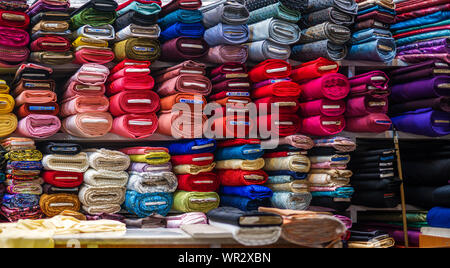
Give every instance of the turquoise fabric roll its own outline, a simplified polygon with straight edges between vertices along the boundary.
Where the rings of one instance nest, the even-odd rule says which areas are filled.
[[[338,198],[351,198],[354,192],[354,188],[352,187],[339,187],[334,191],[315,192],[311,192],[311,194],[313,197],[317,197],[324,196]]]
[[[127,211],[131,213],[136,215],[141,218],[147,217],[154,213],[166,216],[172,207],[173,201],[173,195],[168,193],[151,193],[141,194],[134,191],[127,191],[124,206]]]
[[[162,30],[163,30],[178,22],[185,23],[197,23],[202,21],[203,17],[202,12],[198,10],[186,10],[180,9],[170,13],[162,18],[158,19],[158,24]]]

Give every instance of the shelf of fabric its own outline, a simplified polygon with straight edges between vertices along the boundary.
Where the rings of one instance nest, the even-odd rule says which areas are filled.
[[[231,233],[219,236],[206,238],[194,238],[180,229],[153,228],[155,229],[128,229],[125,234],[121,233],[97,233],[89,234],[67,235],[60,235],[53,237],[55,243],[55,247],[63,248],[68,247],[86,247],[90,248],[94,247],[160,247],[199,248],[241,247],[243,246],[233,239]],[[287,242],[281,239],[271,247],[297,247]]]

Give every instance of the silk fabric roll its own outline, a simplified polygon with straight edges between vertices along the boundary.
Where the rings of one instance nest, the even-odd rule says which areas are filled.
[[[220,183],[215,173],[209,172],[204,172],[197,175],[186,174],[184,175],[177,175],[178,181],[178,190],[193,192],[214,192],[218,190]]]
[[[270,133],[275,134],[282,137],[296,134],[301,127],[301,120],[297,115],[293,114],[279,114],[278,116],[271,114],[272,115],[260,116],[258,118],[258,127],[259,131],[270,131]]]

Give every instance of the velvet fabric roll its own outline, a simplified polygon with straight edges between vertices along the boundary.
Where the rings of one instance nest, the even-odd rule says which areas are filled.
[[[275,18],[287,21],[292,23],[296,23],[300,20],[301,16],[300,11],[293,9],[288,8],[280,2],[276,2],[251,11],[249,17],[248,24],[252,24],[269,18]]]
[[[112,118],[109,113],[95,112],[90,113],[84,113],[71,116],[66,118],[63,122],[63,130],[71,135],[79,137],[100,137],[106,134],[111,130],[112,126]]]
[[[297,45],[292,47],[292,59],[303,62],[313,61],[314,60],[321,57],[333,61],[337,61],[342,60],[346,57],[348,53],[348,49],[345,45],[341,45],[335,44],[327,40],[323,40],[310,43]]]
[[[169,41],[164,43],[161,47],[161,60],[173,62],[181,60],[192,60],[200,58],[204,56],[208,53],[209,46],[207,42],[201,38],[178,37]]]
[[[201,137],[203,133],[203,126],[207,120],[206,116],[197,115],[192,113],[184,113],[180,111],[175,112],[169,111],[161,113],[158,119],[159,123],[157,131],[158,133],[178,138],[192,138]]]
[[[216,164],[216,168],[219,169],[237,169],[251,171],[262,169],[264,166],[264,160],[261,158],[259,158],[255,160],[239,160],[241,159],[227,160],[217,161]]]
[[[169,162],[162,164],[152,164],[140,163],[134,162],[133,164],[132,162],[128,170],[128,171],[139,172],[139,173],[146,172],[171,172],[172,170],[172,164]]]
[[[126,186],[128,179],[128,173],[121,171],[96,170],[91,168],[84,173],[83,180],[84,184],[95,187],[110,186],[122,187]]]
[[[377,114],[373,113],[362,117],[357,117],[347,118],[346,123],[346,130],[353,132],[383,132],[388,130],[391,128],[392,122],[386,114]]]
[[[114,50],[116,58],[116,61],[120,61],[126,58],[137,60],[147,60],[154,61],[159,58],[161,54],[161,50],[160,46],[158,42],[154,40],[146,38],[132,38],[116,43],[114,46]]]
[[[42,177],[46,183],[50,184],[53,186],[63,188],[74,188],[80,186],[83,182],[83,174],[81,173],[73,172],[51,171],[46,171],[42,173]]]
[[[68,172],[77,172],[81,173],[86,172],[89,167],[88,157],[86,153],[82,152],[77,155],[60,155],[56,154],[52,155],[45,155],[42,161],[45,170],[50,170]]]
[[[167,215],[167,214],[172,206],[173,198],[171,194],[165,193],[154,193],[140,194],[134,191],[127,191],[124,206],[129,212],[135,214],[141,218],[147,217],[156,212],[157,213],[163,216]]]
[[[220,198],[218,194],[214,192],[195,192],[177,191],[174,195],[173,209],[178,211],[185,212],[201,212],[206,213],[209,211],[218,207],[220,202]]]
[[[177,177],[171,172],[131,172],[130,177],[128,181],[127,189],[130,190],[135,191],[142,194],[148,193],[169,192],[167,193],[174,192],[177,188]]]
[[[233,45],[241,44],[247,42],[249,38],[249,30],[247,25],[229,25],[220,23],[215,26],[206,30],[204,34],[204,39],[208,44],[210,46],[215,46],[224,44]]]
[[[47,115],[31,114],[20,120],[17,126],[17,132],[24,136],[36,138],[47,138],[52,136],[58,132],[61,127],[61,123],[58,117],[51,115]]]
[[[172,39],[176,38],[180,36],[194,38],[200,38],[204,35],[205,31],[205,30],[204,26],[200,23],[199,22],[195,23],[186,23],[176,22],[176,23],[165,29],[165,30],[161,32],[159,40],[163,43]]]
[[[220,183],[215,173],[209,172],[204,172],[197,175],[185,174],[187,175],[177,175],[178,179],[178,190],[193,192],[214,192],[218,190]]]
[[[269,40],[275,43],[283,45],[291,45],[297,43],[300,38],[300,30],[297,25],[272,18],[253,24],[249,25],[249,29],[250,33],[248,42],[254,42],[264,40]]]
[[[361,97],[352,98],[347,100],[347,108],[345,114],[346,117],[353,117],[364,116],[368,115],[372,113],[378,113],[380,114],[388,112],[388,101],[387,97],[380,97],[365,96]]]
[[[280,45],[273,42],[269,40],[263,40],[259,41],[248,43],[246,45],[248,49],[248,59],[254,62],[260,62],[269,59],[276,59],[287,60],[291,55],[291,48],[286,45]]]
[[[252,211],[256,210],[260,207],[270,207],[271,203],[270,198],[256,199],[251,199],[244,197],[237,196],[231,195],[221,195],[220,204],[222,206],[234,207],[239,209],[243,211]]]
[[[46,216],[51,217],[55,216],[59,214],[63,211],[66,210],[79,211],[81,207],[81,204],[76,195],[59,193],[61,194],[50,194],[52,195],[44,194],[42,195],[39,202],[39,205],[42,211]]]
[[[261,185],[265,183],[268,179],[268,175],[264,171],[260,170],[248,171],[237,169],[233,170],[229,169],[217,170],[217,175],[220,180],[220,184],[226,186],[231,186],[254,185]]]
[[[283,60],[272,59],[268,59],[256,65],[248,72],[249,78],[252,82],[260,82],[268,79],[275,78],[283,78],[288,77],[291,73],[291,67],[289,63]]]
[[[244,45],[220,45],[213,47],[209,48],[206,54],[203,59],[207,62],[218,64],[224,64],[230,62],[236,62],[243,63],[247,61],[248,57],[248,47]]]
[[[148,137],[152,135],[156,130],[158,126],[158,119],[155,113],[150,113],[148,114],[128,114],[120,116],[115,118],[112,127],[111,132],[121,136],[134,139],[140,139]]]
[[[253,200],[254,199],[258,199],[271,198],[273,194],[272,190],[264,186],[256,185],[249,185],[245,186],[222,186],[220,189],[220,193],[221,195],[232,196],[238,196],[248,198]]]
[[[309,28],[305,29],[301,32],[301,36],[298,43],[302,44],[311,43],[323,40],[328,40],[333,43],[339,45],[344,44],[351,39],[351,33],[350,29],[344,26],[339,25],[328,22],[324,22],[324,23],[313,26]]]
[[[349,82],[351,87],[351,95],[355,95],[361,91],[360,87],[365,87],[367,86],[374,87],[380,90],[385,90],[388,88],[389,78],[384,72],[380,71],[374,71],[370,72],[355,76],[351,78],[349,78]]]

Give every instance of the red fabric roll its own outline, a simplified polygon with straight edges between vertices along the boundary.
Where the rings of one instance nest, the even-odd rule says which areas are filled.
[[[223,137],[232,138],[243,137],[247,137],[252,130],[256,125],[254,121],[248,116],[239,115],[233,114],[235,115],[228,115],[224,114],[224,116],[220,118],[216,118],[212,123],[211,130],[215,131],[216,135],[223,135]],[[220,129],[224,130],[220,133]]]
[[[151,64],[151,62],[149,61],[139,61],[130,59],[126,59],[116,65],[115,67],[111,69],[111,75],[127,67],[133,66],[139,68],[149,68]]]
[[[199,154],[178,155],[175,155],[171,156],[171,161],[173,165],[173,166],[180,165],[190,164],[200,166],[204,166],[209,165],[214,162],[214,154],[212,153],[201,153]]]
[[[217,144],[217,147],[231,147],[244,145],[249,144],[261,144],[261,140],[257,139],[243,139],[237,138],[239,139],[229,139],[221,141],[220,140]]]
[[[253,68],[249,72],[249,78],[253,83],[258,82],[273,78],[280,78],[289,77],[291,73],[291,65],[287,62],[283,60],[275,59],[269,59],[260,63]]]
[[[222,65],[211,70],[210,75],[212,78],[226,74],[234,74],[247,73],[247,69],[245,65],[241,63],[234,62],[230,62]]]
[[[72,188],[80,186],[83,182],[84,177],[83,173],[70,172],[54,171],[45,171],[42,173],[42,177],[46,183],[50,184],[56,187],[67,188]]]
[[[187,174],[183,175],[177,175],[178,181],[178,190],[186,191],[205,192],[213,192],[217,191],[220,185],[220,181],[215,173],[209,172],[203,172],[196,175]]]
[[[18,28],[26,30],[30,24],[30,18],[27,14],[23,12],[15,11],[0,10],[0,25],[3,26],[7,27]]]
[[[296,83],[287,81],[283,82],[280,82],[262,87],[256,89],[252,91],[252,98],[258,99],[259,98],[263,98],[272,96],[285,97],[298,97],[302,92],[301,86]]]
[[[326,74],[331,73],[337,73],[339,69],[338,63],[329,60],[324,58],[317,58],[319,59],[309,62],[293,67],[290,77],[293,81],[297,82],[301,82],[310,80],[318,78]]]
[[[353,132],[369,132],[380,133],[386,131],[390,129],[392,125],[390,118],[385,114],[379,114],[373,113],[366,116],[360,117],[355,117],[347,118],[346,130]]]
[[[111,97],[110,98],[110,111],[113,116],[118,116],[126,114],[144,114],[153,113],[159,110],[160,104],[160,98],[155,92],[151,91],[123,91]]]
[[[335,101],[326,99],[321,99],[302,103],[300,105],[300,110],[299,115],[302,117],[308,117],[320,115],[331,116],[339,116],[345,113],[346,109],[346,102],[343,100],[339,100]]]
[[[65,52],[70,50],[71,46],[71,45],[70,41],[63,37],[57,36],[44,36],[46,37],[41,37],[37,39],[30,44],[30,47],[31,51],[36,52],[42,51],[61,52]]]
[[[272,113],[272,105],[274,105],[279,108],[278,109],[279,113],[296,113],[300,107],[300,103],[298,101],[298,97],[283,97],[271,96],[273,97],[268,97],[255,100],[254,102],[257,106],[258,111],[262,111],[260,110],[265,109],[267,114]]]
[[[262,131],[266,130],[271,132],[283,137],[293,135],[297,133],[301,127],[301,121],[299,117],[295,114],[278,114],[278,120],[276,120],[275,115],[270,114],[268,115],[258,117],[258,131]]]
[[[307,151],[303,151],[293,152],[284,151],[282,152],[277,152],[265,153],[263,156],[263,158],[275,158],[286,157],[294,155],[307,155]]]
[[[151,113],[149,114],[129,114],[123,115],[114,119],[113,126],[111,132],[121,136],[129,138],[138,139],[145,138],[151,136],[155,132],[158,127],[158,119],[155,113]]]
[[[320,116],[315,116],[311,117],[303,118],[301,123],[302,127],[300,133],[308,135],[317,136],[328,136],[337,134],[343,131],[346,125],[346,121],[344,116],[332,117],[324,116],[318,115]]]
[[[236,186],[257,185],[261,185],[267,182],[269,176],[262,170],[248,171],[242,170],[218,170],[217,175],[220,181],[220,184],[224,186]]]
[[[19,118],[22,118],[27,116],[31,114],[38,114],[51,115],[55,116],[58,115],[59,111],[59,107],[57,103],[37,104],[31,104],[27,103],[22,105],[17,109],[16,113]],[[33,107],[40,107],[43,109],[41,110],[34,110]]]

